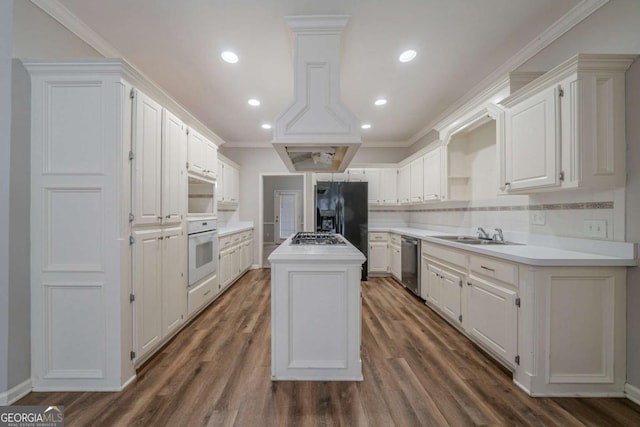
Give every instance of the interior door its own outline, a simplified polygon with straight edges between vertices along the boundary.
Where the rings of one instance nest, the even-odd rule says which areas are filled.
[[[292,235],[301,230],[301,225],[300,192],[295,190],[276,190],[274,193],[274,206],[275,210],[274,214],[275,230],[275,238],[276,242],[282,242]]]

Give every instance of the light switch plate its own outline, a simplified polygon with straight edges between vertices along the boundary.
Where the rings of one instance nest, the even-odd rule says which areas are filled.
[[[530,212],[530,223],[533,225],[545,225],[546,221],[546,217],[544,212],[542,211],[535,210]]]
[[[583,224],[584,226],[584,231],[585,237],[594,238],[598,238],[607,239],[607,220],[584,220]]]

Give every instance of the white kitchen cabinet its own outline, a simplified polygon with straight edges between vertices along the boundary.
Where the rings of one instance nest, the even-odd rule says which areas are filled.
[[[220,264],[219,262],[220,280],[220,288],[224,289],[239,278],[245,272],[253,265],[253,230],[242,231],[228,235],[219,238]]]
[[[347,173],[348,181],[351,182],[368,182],[368,178],[366,174],[367,169],[363,168],[350,168],[345,172]]]
[[[421,157],[414,160],[409,164],[410,176],[410,202],[415,203],[419,203],[423,202],[424,192],[423,193],[424,185],[423,162],[423,158]]]
[[[182,225],[177,227],[134,230],[133,259],[134,281],[133,279],[134,311],[136,315],[136,358],[141,360],[165,338],[170,335],[182,325],[187,313],[187,283],[186,260],[187,244]]]
[[[162,229],[144,229],[132,232],[135,242],[133,249],[133,279],[134,285],[133,294],[137,300],[134,306],[135,320],[135,351],[137,359],[144,357],[160,343],[163,334],[162,311],[162,263],[163,259],[162,252]]]
[[[438,309],[451,322],[457,326],[462,322],[462,284],[465,278],[465,273],[461,271],[465,267],[457,266],[449,266],[435,261],[423,250],[421,268],[422,268],[421,285],[425,287],[421,291],[421,296],[430,305]]]
[[[470,274],[467,280],[467,311],[464,321],[465,329],[471,337],[494,355],[498,357],[508,366],[514,367],[517,347],[517,321],[516,290],[497,281]]]
[[[381,205],[398,205],[398,169],[394,168],[381,168],[379,171],[379,197]]]
[[[132,194],[134,221],[133,225],[156,225],[162,222],[162,201],[161,197],[162,189],[162,107],[156,102],[139,90],[135,90],[133,104],[133,137],[132,144],[133,166],[133,190]]]
[[[397,185],[398,203],[402,204],[406,204],[410,203],[411,199],[411,189],[410,191],[411,183],[410,168],[410,164],[408,164],[400,168],[399,168]]]
[[[626,139],[625,134],[625,72],[636,57],[632,55],[607,55],[579,54],[540,77],[500,102],[505,108],[505,138],[500,142],[502,156],[500,160],[501,176],[506,181],[501,184],[506,192],[521,193],[568,188],[607,189],[624,186],[626,177],[625,160]]]
[[[427,302],[437,307],[440,305],[440,284],[439,269],[423,255],[421,259],[421,297]]]
[[[535,189],[558,185],[560,180],[559,172],[560,137],[557,126],[560,97],[560,89],[556,87],[550,87],[507,109],[505,116],[506,121],[505,160],[506,165],[504,186],[507,191],[515,191],[525,189]]]
[[[391,275],[399,281],[401,281],[401,248],[400,235],[394,234],[390,234],[389,255],[389,262]]]
[[[380,173],[378,168],[356,168],[347,170],[349,182],[368,182],[368,205],[377,205],[381,204],[380,193]]]
[[[389,249],[389,235],[385,232],[370,232],[368,235],[368,245],[369,243],[367,265],[369,273],[389,273],[390,268],[389,263],[390,256]]]
[[[218,161],[218,169],[219,167],[218,175],[222,178],[218,180],[217,191],[218,203],[224,205],[238,205],[239,201],[239,170],[233,165],[222,160],[223,161]]]
[[[441,153],[442,149],[439,147],[426,153],[423,159],[423,187],[424,201],[436,201],[441,200],[442,195],[441,182],[442,175],[441,158]]]
[[[185,126],[177,117],[167,110],[163,109],[162,159],[162,207],[161,211],[163,217],[162,221],[163,225],[172,224],[180,224],[186,213],[186,186],[187,182],[185,174],[185,170],[187,157],[187,138]]]
[[[218,170],[217,151],[217,146],[194,129],[188,129],[188,156],[189,172],[196,175],[202,180],[211,181],[216,179]]]
[[[184,233],[182,227],[171,227],[162,230],[162,261],[159,267],[162,272],[161,280],[162,286],[162,314],[163,336],[168,336],[182,325],[187,315],[187,279],[188,271],[186,271],[187,264],[186,260],[188,248],[187,243],[187,238]]]
[[[187,297],[188,301],[188,316],[191,317],[196,314],[218,294],[218,275],[214,274],[204,280],[195,286],[189,289]]]

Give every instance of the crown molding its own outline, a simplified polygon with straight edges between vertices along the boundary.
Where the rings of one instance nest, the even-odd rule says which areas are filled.
[[[29,0],[34,4],[106,58],[120,58],[122,63],[129,72],[127,76],[135,81],[128,82],[136,85],[148,95],[167,108],[184,122],[187,126],[192,127],[219,146],[225,144],[224,140],[205,125],[172,97],[160,86],[150,78],[103,38],[57,0]]]
[[[456,101],[446,110],[409,139],[410,144],[415,143],[432,129],[443,128],[453,121],[458,114],[458,110],[462,110],[467,103],[478,102],[486,93],[486,88],[495,86],[507,78],[509,74],[534,56],[604,5],[610,0],[582,0],[581,2],[556,21],[503,64],[464,95]]]
[[[363,141],[360,148],[406,148],[412,145],[414,143],[407,141]],[[224,148],[272,148],[271,140],[267,141],[228,141],[224,143]]]

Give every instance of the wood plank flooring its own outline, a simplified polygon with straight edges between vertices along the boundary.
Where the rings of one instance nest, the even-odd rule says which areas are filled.
[[[530,398],[514,385],[509,374],[480,351],[467,339],[391,279],[373,279],[363,283],[363,382],[270,382],[270,269],[250,271],[187,327],[147,364],[140,369],[136,381],[120,393],[31,393],[15,404],[22,405],[65,405],[66,426],[429,426],[519,425],[528,426],[640,426],[640,407],[625,399]]]

